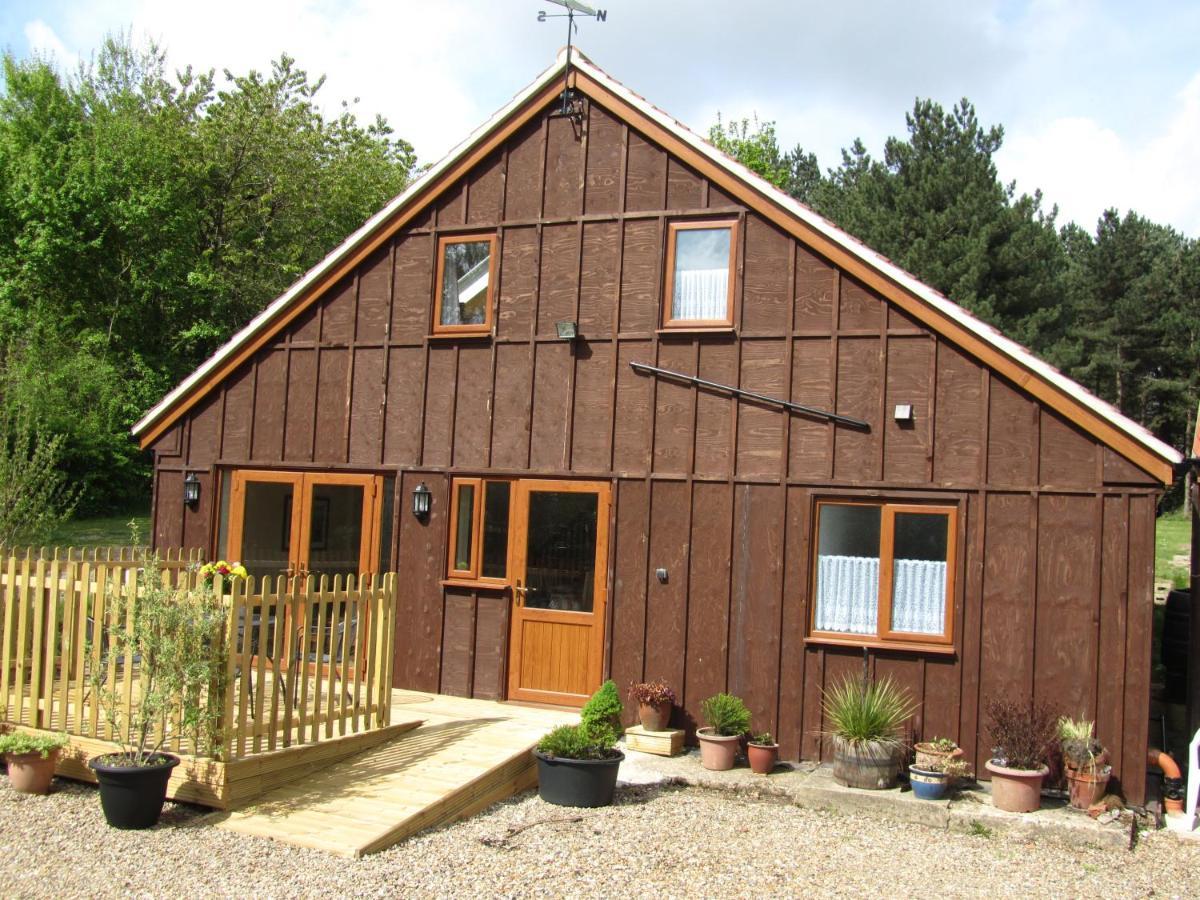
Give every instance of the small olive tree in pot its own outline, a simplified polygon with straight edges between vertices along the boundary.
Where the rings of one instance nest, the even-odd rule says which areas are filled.
[[[136,589],[111,595],[112,615],[103,633],[102,658],[90,675],[111,732],[120,746],[119,751],[94,757],[88,763],[99,781],[102,809],[110,826],[126,829],[151,828],[159,819],[172,770],[179,764],[179,758],[163,750],[177,737],[187,737],[197,755],[218,755],[221,744],[221,706],[226,668],[225,630],[227,611],[221,596],[210,587],[190,587],[186,579],[176,586],[170,584],[154,555],[147,555],[144,567],[137,572]],[[106,676],[109,668],[131,667],[138,684],[130,703]]]

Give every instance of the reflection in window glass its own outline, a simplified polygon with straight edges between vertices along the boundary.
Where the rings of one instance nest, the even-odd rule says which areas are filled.
[[[506,482],[487,482],[485,489],[481,577],[502,579],[506,577],[507,569],[508,534],[510,494],[510,484]]]
[[[444,326],[467,325],[482,325],[486,322],[491,240],[446,242],[443,246],[443,259],[440,312],[440,324]]]
[[[472,534],[475,485],[463,483],[459,485],[457,495],[454,559],[453,569],[459,571],[470,571],[472,561]]]
[[[690,321],[723,321],[729,318],[728,302],[729,298],[730,258],[732,232],[730,227],[679,229],[675,233],[674,269],[672,282],[671,319]]]
[[[896,512],[894,519],[894,550],[891,630],[915,634],[944,635],[945,627],[947,564],[949,532],[949,515],[943,514]]]
[[[819,631],[869,635],[877,634],[880,555],[881,508],[876,506],[822,505],[820,509],[816,604],[814,627]]]

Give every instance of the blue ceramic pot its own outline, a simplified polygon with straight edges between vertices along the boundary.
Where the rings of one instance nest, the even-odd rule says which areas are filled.
[[[910,764],[909,769],[910,782],[914,794],[918,799],[929,800],[943,800],[949,788],[949,777],[943,772],[936,772],[917,768]]]

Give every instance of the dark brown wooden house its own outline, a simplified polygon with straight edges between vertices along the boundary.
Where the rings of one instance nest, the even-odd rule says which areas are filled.
[[[757,728],[778,734],[785,757],[819,757],[822,687],[863,670],[900,681],[920,704],[914,735],[955,737],[980,768],[990,752],[982,710],[998,694],[1048,699],[1067,713],[1095,718],[1130,800],[1142,800],[1147,738],[1155,503],[1180,455],[1029,353],[733,162],[577,54],[572,61],[573,115],[559,115],[563,59],[271,305],[139,422],[134,433],[155,455],[153,539],[160,545],[201,545],[262,575],[399,570],[395,685],[457,695],[577,704],[601,681],[662,677],[677,687],[685,721],[708,695],[727,689],[747,700]],[[199,481],[199,500],[184,504],[184,479]]]

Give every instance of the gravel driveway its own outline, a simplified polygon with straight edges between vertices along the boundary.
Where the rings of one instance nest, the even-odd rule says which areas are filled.
[[[207,827],[203,809],[168,803],[162,824],[151,832],[125,833],[105,827],[94,787],[58,780],[56,793],[44,798],[16,794],[0,777],[0,831],[8,850],[0,861],[0,895],[5,897],[412,896],[696,896],[807,895],[910,896],[1200,896],[1200,844],[1183,845],[1166,835],[1149,835],[1134,851],[1086,850],[1007,837],[948,833],[917,826],[817,811],[692,788],[634,787],[620,789],[615,807],[593,811],[550,807],[528,792],[467,821],[439,829],[365,859],[346,860]],[[509,827],[542,821],[510,836]]]

